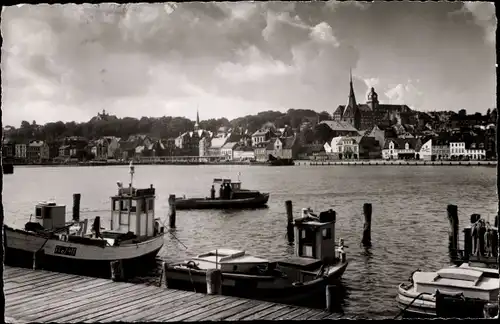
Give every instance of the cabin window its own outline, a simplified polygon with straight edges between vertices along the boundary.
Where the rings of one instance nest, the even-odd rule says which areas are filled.
[[[41,208],[37,207],[39,208],[36,208],[36,215],[34,215],[38,218],[41,218],[42,217],[42,213]]]
[[[154,201],[152,200],[148,200],[148,211],[152,211],[154,208]]]
[[[328,240],[332,238],[332,237],[331,229],[330,228],[326,228],[322,230],[322,234],[323,240]]]
[[[233,272],[237,271],[238,268],[237,265],[233,265]]]

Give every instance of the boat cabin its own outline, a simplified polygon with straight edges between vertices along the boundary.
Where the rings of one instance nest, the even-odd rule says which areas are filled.
[[[245,253],[245,251],[228,249],[217,249],[204,254],[198,255],[196,258],[192,259],[200,269],[219,269],[223,272],[250,273],[258,267],[260,266],[265,267],[269,264],[269,260],[252,256]]]
[[[144,236],[154,236],[155,217],[154,213],[155,209],[155,189],[152,184],[148,189],[137,189],[132,187],[124,188],[119,188],[117,196],[111,196],[111,231],[108,232],[122,233],[123,234],[130,232],[139,237]]]
[[[317,260],[331,260],[336,257],[335,248],[335,230],[336,212],[330,209],[330,210],[320,213],[319,217],[310,217],[307,210],[303,210],[303,217],[295,220],[294,222],[295,252],[296,257],[316,259]]]
[[[231,179],[219,178],[215,178],[213,182],[214,184],[219,185],[223,185],[228,184],[230,185],[233,192],[241,190],[241,181],[232,181]]]
[[[58,205],[54,202],[39,202],[35,207],[35,223],[40,224],[43,228],[47,230],[51,230],[66,227],[66,205]]]

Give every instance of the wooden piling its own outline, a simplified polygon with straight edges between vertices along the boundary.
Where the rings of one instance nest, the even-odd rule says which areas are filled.
[[[162,264],[162,268],[160,286],[162,288],[168,288],[167,271],[168,271],[167,262],[163,261]]]
[[[285,203],[287,218],[287,236],[289,243],[293,243],[294,241],[294,235],[293,216],[293,208],[292,201],[288,199]]]
[[[208,295],[220,295],[222,291],[222,273],[220,269],[209,269],[206,274],[207,292]]]
[[[80,205],[81,195],[80,193],[76,193],[74,194],[73,195],[73,207],[72,212],[73,216],[73,220],[78,222],[80,218]]]
[[[362,244],[366,247],[371,247],[371,229],[372,209],[372,204],[370,203],[366,203],[363,205],[364,221],[365,219],[363,230]]]
[[[176,209],[175,202],[176,198],[175,194],[170,194],[169,197],[168,202],[169,200],[169,224],[170,228],[175,228],[176,226]]]
[[[456,254],[458,250],[458,238],[459,228],[458,211],[458,207],[455,205],[451,205],[451,204],[447,206],[447,211],[448,219],[450,223],[449,240],[449,248],[450,252],[453,257],[457,255]]]
[[[124,273],[123,262],[120,260],[110,261],[111,275],[111,279],[116,282],[123,281],[124,279]]]
[[[41,249],[33,253],[33,270],[35,270],[42,269],[45,255],[44,249]]]
[[[331,312],[333,312],[334,290],[335,286],[333,285],[327,285],[325,290],[326,302],[326,311]]]

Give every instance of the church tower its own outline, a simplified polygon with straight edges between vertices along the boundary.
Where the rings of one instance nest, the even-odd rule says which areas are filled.
[[[368,95],[368,99],[367,103],[369,107],[370,107],[372,111],[376,109],[379,104],[378,98],[378,94],[375,91],[373,87],[372,87]]]
[[[199,130],[199,111],[197,107],[196,123],[195,121],[194,129],[195,131]]]
[[[361,116],[356,100],[354,92],[352,78],[352,73],[350,69],[350,86],[349,93],[348,102],[345,108],[344,113],[342,117],[343,120],[348,122],[352,124],[356,129],[359,129],[361,124]]]

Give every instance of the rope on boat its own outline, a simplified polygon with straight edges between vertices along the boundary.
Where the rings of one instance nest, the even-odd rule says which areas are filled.
[[[404,313],[414,302],[415,301],[420,297],[425,294],[427,293],[421,293],[415,297],[401,312],[396,315],[393,319],[396,319]]]

